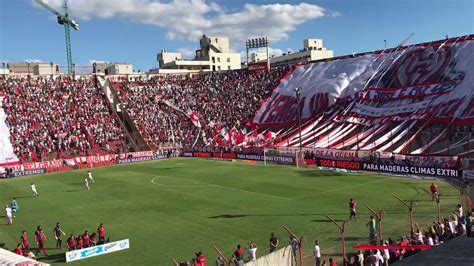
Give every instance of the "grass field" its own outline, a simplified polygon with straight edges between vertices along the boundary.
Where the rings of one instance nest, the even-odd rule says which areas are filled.
[[[10,202],[12,197],[17,197],[21,209],[12,226],[7,226],[4,218],[0,222],[0,242],[5,242],[11,250],[18,243],[21,231],[26,230],[29,236],[30,245],[34,247],[33,234],[36,225],[42,225],[47,237],[46,246],[49,252],[48,257],[39,256],[40,260],[51,263],[64,263],[64,254],[54,250],[55,242],[52,232],[55,223],[59,221],[67,234],[95,231],[100,222],[104,224],[111,241],[130,238],[130,249],[71,263],[75,265],[172,265],[172,258],[179,260],[189,259],[198,251],[202,251],[207,257],[210,266],[218,256],[211,246],[216,245],[229,256],[238,244],[244,245],[253,240],[258,246],[257,257],[267,254],[269,234],[274,231],[282,244],[288,244],[288,235],[281,225],[287,225],[297,234],[304,237],[303,248],[306,264],[310,265],[312,245],[315,239],[320,240],[324,260],[331,256],[340,258],[341,246],[336,227],[325,218],[324,214],[329,214],[339,222],[348,219],[348,201],[352,196],[359,204],[359,217],[357,222],[351,222],[346,229],[348,252],[353,252],[352,244],[367,242],[368,231],[365,226],[369,215],[364,203],[377,210],[385,210],[383,224],[384,238],[396,238],[409,232],[407,209],[392,196],[397,195],[403,199],[415,201],[414,221],[424,226],[436,219],[435,205],[423,188],[428,188],[430,182],[417,180],[396,178],[365,173],[355,174],[343,174],[283,166],[268,166],[205,160],[177,158],[159,161],[93,169],[95,183],[91,191],[85,191],[82,182],[87,170],[18,178],[0,181],[0,202],[4,205]],[[438,182],[441,193],[448,194],[442,200],[442,210],[445,215],[453,210],[458,201],[457,191],[445,183]],[[38,198],[32,197],[29,185],[32,181],[36,183],[40,194]]]

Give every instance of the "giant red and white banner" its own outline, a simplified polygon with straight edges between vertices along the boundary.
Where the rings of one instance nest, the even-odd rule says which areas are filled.
[[[458,80],[451,81],[425,85],[411,86],[403,88],[389,89],[366,89],[358,93],[358,99],[365,101],[384,101],[399,100],[405,98],[417,98],[432,95],[436,95],[448,93],[457,85]]]
[[[474,121],[474,69],[472,65],[474,61],[474,34],[469,36],[426,44],[422,44],[394,50],[323,62],[318,62],[298,67],[279,84],[256,112],[252,120],[253,126],[278,126],[297,124],[300,112],[302,120],[309,119],[324,112],[331,106],[339,102],[345,103],[356,99],[360,103],[351,106],[350,115],[338,120],[357,123],[359,119],[376,118],[381,122],[389,120],[394,121],[410,119],[437,119],[452,120],[456,122]],[[375,102],[375,105],[362,105],[368,101]],[[296,96],[296,88],[301,90],[300,96]]]

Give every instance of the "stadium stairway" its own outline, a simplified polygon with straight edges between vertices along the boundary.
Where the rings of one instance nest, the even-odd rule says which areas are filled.
[[[142,151],[150,149],[148,145],[145,141],[131,118],[125,109],[126,108],[122,108],[123,104],[117,94],[117,88],[114,88],[110,82],[102,77],[97,76],[102,89],[105,94],[110,107],[115,115],[118,119],[123,130],[125,139],[127,144],[125,148],[129,151],[131,150],[138,151]]]

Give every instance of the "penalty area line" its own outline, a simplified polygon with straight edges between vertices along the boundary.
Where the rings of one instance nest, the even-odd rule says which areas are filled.
[[[235,188],[224,186],[219,185],[205,182],[188,179],[182,178],[175,178],[175,177],[159,175],[160,176],[155,176],[150,182],[153,184],[161,186],[169,187],[173,187],[180,188],[178,187],[187,188],[196,188],[215,187],[225,189],[242,192],[273,198],[279,199],[282,200],[291,200],[291,198],[288,198],[271,195],[257,192],[251,191]],[[186,181],[190,182],[203,184],[203,186],[185,186],[167,185],[156,183],[155,180],[160,177],[176,180]]]

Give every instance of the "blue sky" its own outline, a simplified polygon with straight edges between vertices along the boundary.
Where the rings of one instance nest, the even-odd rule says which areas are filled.
[[[81,25],[80,30],[71,32],[73,60],[76,65],[86,65],[93,61],[129,62],[135,65],[135,69],[144,71],[157,66],[156,55],[162,48],[171,51],[179,50],[188,55],[198,47],[198,37],[202,34],[231,37],[232,49],[238,52],[243,51],[245,38],[268,34],[274,53],[301,50],[304,38],[322,38],[326,47],[339,55],[382,49],[386,38],[388,46],[395,46],[411,33],[416,33],[409,43],[421,42],[474,33],[474,0],[323,0],[319,1],[219,0],[69,0],[72,17]],[[51,13],[35,4],[33,0],[0,0],[0,61],[14,62],[30,60],[52,61],[65,66],[64,29],[58,25]],[[63,0],[44,0],[55,7],[59,7]]]

